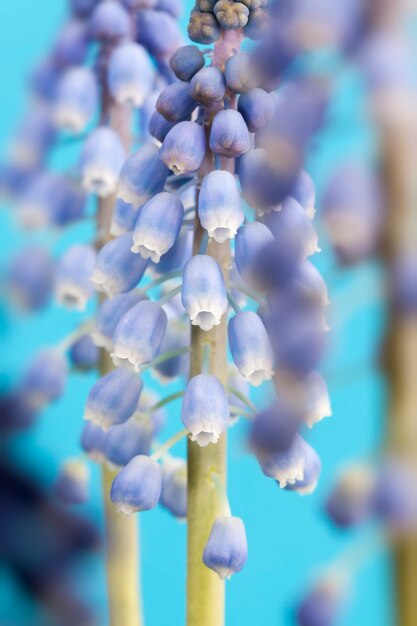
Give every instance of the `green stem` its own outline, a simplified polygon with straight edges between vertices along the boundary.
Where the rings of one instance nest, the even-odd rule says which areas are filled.
[[[152,414],[161,408],[178,399],[183,397],[184,393],[184,391],[179,391],[174,393],[173,393],[158,402],[154,405],[148,409],[146,410],[146,414]]]
[[[254,403],[244,394],[234,387],[229,385],[225,385],[225,388],[229,393],[233,395],[244,403],[249,409],[252,414],[256,414],[258,413],[258,409]]]
[[[143,365],[140,369],[139,373],[141,374],[146,371],[157,365],[170,359],[190,352],[190,347],[182,347],[184,348],[179,348],[169,351],[165,352],[157,357],[152,361]]]
[[[188,429],[183,429],[171,437],[154,452],[151,457],[153,460],[157,461],[163,457],[170,449],[180,441],[189,435]]]

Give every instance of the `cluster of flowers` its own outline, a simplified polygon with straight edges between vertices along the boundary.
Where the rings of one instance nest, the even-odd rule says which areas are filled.
[[[191,324],[208,333],[229,313],[229,302],[234,312],[228,322],[229,347],[235,366],[226,389],[216,376],[203,372],[188,381],[182,402],[181,417],[187,435],[200,446],[214,445],[231,424],[231,412],[242,416],[251,409],[250,444],[265,474],[289,490],[307,494],[315,488],[320,472],[320,459],[298,432],[304,424],[312,425],[331,413],[325,381],[315,369],[325,347],[327,292],[324,281],[308,258],[319,249],[313,224],[315,191],[311,178],[301,168],[302,151],[323,113],[323,94],[319,87],[315,103],[309,97],[315,86],[307,80],[295,81],[274,96],[250,56],[237,50],[235,35],[222,24],[218,46],[214,51],[212,65],[206,65],[206,55],[193,45],[180,47],[170,58],[170,67],[179,80],[162,89],[148,127],[155,141],[130,154],[120,169],[112,228],[116,238],[104,245],[97,255],[92,281],[107,297],[99,309],[93,338],[109,351],[116,368],[96,382],[87,401],[83,445],[92,457],[122,468],[112,484],[111,499],[123,513],[152,509],[160,501],[178,517],[186,517],[186,474],[184,461],[170,458],[161,469],[158,450],[149,456],[151,442],[158,430],[154,412],[158,404],[148,409],[142,405],[140,374],[153,367],[168,379],[186,374]],[[229,514],[216,520],[204,552],[203,561],[223,578],[242,568],[246,559],[246,538],[242,520]],[[257,385],[272,379],[279,395],[267,411],[256,411],[247,397],[247,384]],[[206,245],[213,241],[219,244],[234,241],[234,259],[230,280]],[[289,149],[293,144],[298,158],[286,163],[271,148],[279,145]],[[171,280],[173,288],[152,298],[153,289]],[[245,294],[253,299],[252,308],[259,304],[258,311],[241,309]],[[295,117],[308,107],[314,110],[303,129],[303,120]],[[157,278],[138,290],[146,270]],[[193,238],[202,229],[201,243],[193,247]],[[101,158],[110,159],[112,151],[100,149]],[[95,175],[100,188],[106,176]],[[238,159],[236,177],[233,159]],[[244,201],[249,205],[245,218]]]
[[[245,36],[256,41],[263,38],[268,28],[269,22],[267,7],[267,0],[245,0],[241,2],[233,0],[197,0],[191,14],[188,26],[188,33],[191,40],[201,44],[210,44],[218,41],[223,30],[242,30]]]

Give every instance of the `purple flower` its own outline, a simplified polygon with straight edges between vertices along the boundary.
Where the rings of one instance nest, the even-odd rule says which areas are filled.
[[[232,158],[240,156],[249,151],[251,146],[249,131],[243,118],[239,112],[232,109],[226,109],[218,112],[215,116],[212,125],[210,135],[210,147],[213,152],[222,156]]]
[[[73,308],[79,311],[84,311],[89,300],[94,295],[94,289],[90,279],[92,273],[96,262],[96,253],[94,248],[87,244],[78,244],[71,247],[66,251],[59,261],[56,269],[55,288],[55,293],[57,301],[69,308]]]
[[[222,580],[230,578],[232,574],[236,573],[242,570],[247,560],[247,555],[248,551],[245,527],[241,519],[237,517],[227,516],[229,517],[218,517],[214,523],[203,554],[203,561],[205,565],[217,573]]]
[[[118,197],[136,208],[142,205],[154,195],[163,190],[169,171],[159,157],[159,150],[155,145],[149,144],[144,146],[129,156],[121,169],[118,188]]]
[[[256,313],[250,311],[238,312],[230,321],[228,328],[229,346],[233,359],[241,374],[254,386],[259,386],[263,382],[272,378],[273,374],[273,363],[274,359],[272,347],[266,330],[260,318]]]
[[[225,79],[223,73],[217,68],[213,66],[201,68],[192,78],[190,84],[190,95],[200,104],[208,107],[223,100],[226,89]]]
[[[198,212],[201,224],[204,229],[208,231],[209,236],[214,238],[219,243],[223,243],[228,239],[233,239],[244,220],[244,214],[241,205],[241,198],[235,177],[231,173],[221,170],[214,170],[205,176],[202,183],[198,201]]]
[[[112,0],[103,0],[96,7],[89,21],[89,31],[92,38],[98,40],[103,43],[115,43],[129,37],[132,31],[131,19],[128,13],[119,2]]]
[[[226,393],[218,378],[212,375],[201,374],[193,377],[188,384],[183,399],[181,414],[181,418],[184,425],[191,433],[191,440],[197,442],[199,446],[204,447],[212,443],[217,443],[221,434],[226,430],[229,424],[229,411]]]
[[[162,470],[163,470],[162,485],[160,504],[169,511],[176,517],[181,520],[186,518],[187,514],[187,463],[182,459],[172,457],[168,457],[163,463]]]
[[[108,350],[112,350],[114,332],[118,324],[124,315],[135,305],[144,298],[138,291],[132,291],[130,292],[114,296],[113,298],[104,300],[101,305],[96,316],[95,329],[92,334],[95,344],[100,347],[104,347]]]
[[[52,293],[54,281],[54,270],[53,261],[46,250],[41,247],[35,247],[31,246],[23,249],[13,258],[8,269],[7,279],[8,283],[9,293],[15,303],[24,310],[35,311],[42,309],[48,302]]]
[[[250,55],[242,52],[238,52],[233,55],[227,60],[225,68],[225,76],[227,85],[230,90],[235,93],[244,93],[256,87],[256,69],[254,66]]]
[[[195,74],[204,67],[205,63],[204,56],[197,46],[191,45],[187,45],[177,49],[171,57],[169,62],[171,68],[179,80],[184,81],[190,81]]]
[[[58,128],[69,131],[75,134],[81,133],[93,119],[98,107],[98,88],[95,76],[90,68],[77,67],[67,70],[63,75],[59,82],[54,107],[54,116],[55,122]]]
[[[125,514],[152,509],[156,506],[160,498],[162,483],[162,471],[160,466],[157,462],[146,456],[140,455],[133,458],[117,475],[112,484],[110,496],[118,511]]]
[[[61,502],[67,505],[80,504],[84,504],[88,498],[88,483],[89,473],[86,464],[80,460],[74,459],[65,462],[53,486],[53,493]]]
[[[111,426],[126,422],[136,411],[143,386],[143,384],[139,377],[133,373],[124,369],[115,369],[102,377],[97,381],[90,391],[86,404],[85,415],[85,419],[92,422],[107,431]]]
[[[106,433],[103,450],[106,462],[110,467],[122,467],[126,465],[135,457],[139,455],[144,455],[148,456],[150,452],[152,438],[154,433],[154,427],[151,419],[147,416],[139,416],[134,415],[125,422],[119,425],[112,426]]]
[[[69,358],[72,366],[84,370],[94,369],[98,364],[99,360],[99,351],[90,334],[86,334],[75,341],[72,345],[69,352]]]
[[[227,298],[223,275],[220,267],[216,261],[209,255],[194,255],[187,263],[184,269],[182,289],[182,302],[185,309],[190,317],[192,324],[200,326],[203,330],[208,331],[220,323],[221,317],[227,310]]]
[[[189,119],[191,116],[197,105],[190,92],[190,87],[188,83],[179,81],[167,86],[161,91],[156,104],[157,111],[167,120],[173,122],[177,122]]]
[[[24,393],[30,405],[35,408],[41,408],[51,402],[58,400],[64,393],[68,371],[66,359],[58,350],[44,350],[35,357],[31,362],[21,381],[20,388]]]
[[[206,140],[204,130],[200,125],[194,122],[184,121],[178,124],[171,129],[166,136],[160,150],[160,157],[167,167],[173,171],[175,175],[194,172],[198,170],[202,163],[206,152]]]
[[[274,110],[274,104],[272,96],[261,88],[254,88],[241,95],[238,101],[238,109],[246,123],[249,131],[254,133],[263,128],[269,123],[273,116]]]
[[[91,193],[96,193],[100,198],[108,197],[116,191],[120,171],[125,160],[126,156],[126,151],[117,133],[112,129],[105,126],[101,126],[93,131],[89,136],[83,146],[80,158],[80,165],[83,185],[86,190]]]
[[[130,104],[136,107],[140,107],[143,103],[146,97],[151,91],[154,79],[154,70],[148,54],[144,48],[137,44],[128,42],[117,47],[111,56],[108,67],[108,78],[109,88],[111,93],[117,102]]]

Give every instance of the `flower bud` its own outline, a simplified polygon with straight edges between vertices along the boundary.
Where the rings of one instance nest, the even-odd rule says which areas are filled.
[[[143,47],[135,43],[128,42],[117,47],[110,58],[108,68],[108,82],[110,91],[116,102],[123,104],[129,104],[135,107],[141,107],[146,96],[151,92],[154,78],[154,70],[148,54]]]
[[[56,97],[54,105],[54,116],[55,122],[58,128],[77,134],[85,130],[88,125],[93,119],[96,113],[98,105],[98,88],[95,76],[90,68],[79,67],[68,69],[64,74],[58,84]]]
[[[155,145],[149,144],[144,146],[129,156],[121,169],[118,188],[118,197],[128,203],[132,204],[134,208],[141,206],[154,195],[163,190],[169,171],[165,165],[160,160],[158,148]]]
[[[181,520],[187,518],[187,463],[182,459],[169,457],[163,462],[162,471],[163,469],[162,486],[160,504],[169,511],[176,517]]]
[[[301,495],[311,495],[316,489],[321,472],[321,468],[322,466],[320,458],[315,450],[307,444],[303,480],[298,480],[293,484],[289,484],[286,486],[286,490],[295,492]]]
[[[220,267],[216,261],[208,255],[194,255],[187,263],[184,269],[182,289],[182,301],[183,305],[191,319],[191,324],[199,326],[204,330],[209,331],[215,326],[220,324],[221,317],[227,310],[227,298],[223,275]]]
[[[273,373],[273,350],[266,330],[260,318],[256,313],[249,311],[244,311],[236,314],[229,322],[228,328],[229,346],[233,359],[241,374],[254,386],[259,386],[263,381],[272,379]]]
[[[319,251],[317,234],[311,221],[301,205],[290,196],[282,204],[281,210],[271,212],[264,216],[264,222],[274,235],[278,241],[285,238],[299,244],[302,255],[305,258]]]
[[[285,401],[298,410],[303,416],[303,421],[311,428],[317,423],[326,417],[330,417],[332,413],[329,395],[326,383],[324,379],[319,372],[315,371],[310,372],[307,376],[300,378],[282,370],[276,371],[275,384],[276,388],[280,397],[285,398]]]
[[[267,454],[285,453],[289,449],[293,442],[296,434],[302,424],[302,414],[293,406],[279,397],[270,407],[256,414],[250,425],[249,439],[251,448],[259,455]]]
[[[179,81],[169,85],[162,90],[158,98],[156,105],[157,111],[167,119],[172,122],[177,122],[189,119],[192,113],[196,107],[196,103],[190,92],[190,87],[188,83]]]
[[[144,455],[140,455],[135,457],[118,473],[113,482],[110,495],[112,502],[117,505],[117,510],[125,514],[129,514],[139,511],[150,510],[156,506],[160,498],[162,482],[162,471],[160,465],[152,459]]]
[[[107,430],[114,425],[123,423],[133,415],[137,407],[143,386],[141,379],[133,373],[123,369],[115,369],[102,377],[96,382],[90,391],[87,401],[84,418]]]
[[[154,272],[161,276],[164,274],[169,272],[183,270],[186,263],[191,257],[192,253],[194,234],[193,230],[184,227],[180,232],[173,247],[165,254],[161,258],[158,264],[153,267]]]
[[[289,195],[297,201],[304,209],[310,219],[313,219],[315,214],[315,208],[316,192],[314,183],[310,175],[303,169],[299,171]]]
[[[248,551],[246,533],[244,525],[241,519],[237,517],[227,516],[229,517],[218,517],[214,523],[208,540],[203,553],[203,561],[205,565],[217,573],[222,580],[230,578],[235,573],[240,572],[246,563]]]
[[[269,23],[269,17],[268,12],[264,9],[260,7],[253,10],[249,13],[248,21],[246,25],[243,30],[245,36],[253,40],[257,41],[263,38],[267,34]]]
[[[53,492],[56,498],[61,502],[67,505],[80,504],[84,504],[88,499],[88,481],[89,475],[88,468],[84,462],[78,459],[74,459],[65,462],[57,478],[53,487]]]
[[[194,9],[191,14],[187,29],[190,39],[196,43],[207,45],[213,43],[219,39],[221,31],[220,26],[215,16],[210,13],[203,13]]]
[[[41,247],[27,247],[20,251],[12,260],[8,272],[7,278],[9,294],[16,305],[27,311],[36,311],[41,309],[46,306],[49,300],[53,289],[54,277],[54,268],[53,261],[46,250]]]
[[[126,233],[104,245],[97,256],[96,265],[91,279],[97,290],[105,292],[109,297],[130,291],[139,283],[148,265],[148,261],[137,255],[131,252],[132,238],[131,233]]]
[[[181,414],[181,418],[184,425],[191,433],[191,440],[197,442],[199,446],[204,447],[211,443],[217,443],[221,434],[226,430],[229,424],[229,410],[226,393],[222,385],[216,376],[210,375],[202,374],[192,377],[188,384],[183,398]]]
[[[104,300],[99,309],[96,318],[96,322],[95,329],[92,334],[95,344],[100,347],[104,347],[109,351],[113,345],[113,337],[115,329],[122,318],[130,309],[143,299],[142,295],[137,291],[132,291],[127,293],[114,296],[113,298]]]
[[[293,485],[298,481],[302,481],[304,478],[307,450],[309,446],[305,440],[298,434],[295,434],[289,447],[286,449],[274,452],[259,451],[257,455],[261,468],[265,475],[274,479],[278,482],[280,487],[284,488],[288,485]]]
[[[225,76],[227,85],[230,90],[235,93],[244,93],[252,89],[256,86],[256,79],[255,74],[256,70],[249,54],[241,52],[237,52],[227,60],[225,68]]]
[[[232,109],[218,111],[214,118],[210,134],[210,147],[213,152],[222,156],[232,158],[240,156],[249,151],[251,146],[249,131],[243,118],[239,112]]]
[[[127,311],[119,322],[114,333],[112,358],[115,365],[126,367],[135,371],[140,371],[140,366],[153,360],[158,355],[165,334],[167,323],[167,316],[164,310],[157,303],[143,300]]]
[[[55,61],[60,68],[65,68],[71,66],[80,66],[84,64],[88,49],[87,28],[85,23],[80,20],[73,19],[67,22],[61,29],[54,47],[53,53],[53,57]]]
[[[117,133],[109,127],[101,126],[93,131],[89,136],[83,146],[80,159],[80,164],[83,186],[88,192],[97,194],[102,199],[116,192],[119,174],[126,157],[126,153],[122,143]]]
[[[116,43],[125,38],[130,36],[132,30],[130,16],[120,3],[114,0],[103,0],[95,9],[89,21],[89,29],[91,37],[103,43]]]
[[[81,311],[85,310],[89,300],[94,294],[94,289],[90,279],[92,273],[94,269],[96,258],[96,252],[92,246],[85,244],[78,244],[69,248],[61,258],[58,263],[56,272],[55,291],[56,300],[63,305],[76,310]]]
[[[205,63],[204,56],[197,46],[191,45],[186,45],[177,49],[171,57],[169,63],[172,70],[180,81],[190,81],[195,74],[204,67]]]
[[[198,170],[202,163],[206,152],[206,140],[204,130],[200,125],[194,122],[183,121],[172,128],[168,133],[164,141],[160,150],[160,156],[163,162],[177,175],[194,172]]]
[[[264,290],[265,286],[261,269],[260,259],[268,247],[275,244],[275,240],[270,230],[265,225],[260,222],[251,222],[246,224],[238,230],[235,241],[235,258],[238,271],[244,281],[256,289]]]
[[[214,238],[219,243],[223,243],[228,239],[233,239],[244,220],[244,215],[241,205],[241,198],[235,177],[231,173],[221,170],[214,170],[205,176],[202,183],[198,201],[198,212],[201,224],[204,229],[208,231],[209,236]]]
[[[69,357],[72,366],[81,370],[89,370],[94,368],[98,365],[99,359],[99,351],[90,334],[86,334],[75,341],[72,345],[69,351]]]
[[[136,222],[140,211],[141,207],[136,208],[132,205],[120,199],[117,199],[114,208],[109,232],[112,236],[117,237],[126,233],[133,231]]]
[[[217,67],[211,66],[200,69],[193,77],[190,83],[190,95],[200,104],[208,107],[223,100],[226,89],[226,85],[224,75]]]
[[[162,143],[170,130],[175,126],[175,122],[170,122],[162,115],[158,111],[154,111],[151,116],[149,121],[147,130],[152,137]]]
[[[177,48],[183,45],[183,39],[179,25],[176,19],[167,13],[159,10],[143,10],[137,12],[137,41],[141,44],[154,56],[158,59],[168,59]]]
[[[120,425],[113,426],[107,431],[104,444],[104,454],[107,464],[111,467],[122,467],[126,465],[135,457],[139,455],[144,455],[148,456],[150,452],[152,438],[154,430],[152,420],[147,416],[142,416],[138,417],[135,415]]]
[[[145,259],[151,258],[154,263],[158,263],[163,255],[171,249],[175,242],[181,227],[184,213],[184,209],[181,201],[176,195],[166,192],[162,192],[156,195],[143,206],[139,214],[133,233],[133,241],[132,252],[138,253]]]
[[[243,28],[248,22],[249,10],[243,3],[232,0],[219,0],[214,6],[213,11],[221,27],[226,30],[235,30]]]
[[[58,400],[64,393],[68,372],[67,363],[64,355],[56,350],[49,349],[43,351],[36,356],[32,361],[22,380],[20,387],[25,394],[30,405],[35,408],[41,408],[51,402]]]
[[[250,132],[254,133],[263,128],[269,123],[273,116],[274,108],[274,104],[271,95],[262,89],[258,88],[254,88],[247,92],[242,94],[239,98],[238,105],[238,110],[241,114]]]

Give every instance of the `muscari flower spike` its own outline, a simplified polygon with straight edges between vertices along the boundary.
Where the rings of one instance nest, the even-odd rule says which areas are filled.
[[[184,425],[191,433],[191,440],[197,442],[202,448],[211,443],[217,443],[221,434],[227,429],[230,419],[229,410],[226,393],[222,385],[216,376],[210,375],[202,374],[193,377],[189,381],[183,398],[181,414],[181,418]]]
[[[246,563],[248,551],[246,533],[243,522],[240,518],[231,516],[219,517],[215,520],[203,554],[203,561],[205,565],[217,573],[222,580],[229,578],[235,573],[241,571]]]
[[[112,350],[114,332],[118,324],[124,315],[134,306],[144,298],[138,291],[134,290],[124,294],[117,295],[112,298],[104,300],[100,306],[96,317],[95,328],[92,333],[92,337],[96,345],[100,347],[104,347],[108,350]]]
[[[208,232],[209,236],[214,238],[219,243],[223,243],[228,239],[233,239],[244,220],[244,214],[241,205],[241,198],[235,177],[231,173],[221,170],[214,170],[205,176],[202,183],[198,201],[198,213],[202,227]]]
[[[160,150],[160,157],[167,167],[172,170],[175,175],[190,173],[197,171],[203,162],[206,150],[206,140],[204,130],[199,124],[189,121],[182,121],[173,127],[166,136]]]
[[[227,310],[227,296],[222,271],[218,263],[211,256],[198,254],[192,257],[185,266],[183,276],[182,291],[181,295],[183,305],[191,320],[191,324],[199,326],[202,330],[209,331],[215,326],[219,324],[223,315]]]
[[[171,249],[177,238],[182,224],[184,212],[184,208],[181,201],[177,195],[166,192],[162,192],[156,195],[141,208],[133,233],[133,239],[132,252],[139,253],[143,258],[147,259],[151,258],[154,263],[158,263],[161,257]]]
[[[70,247],[59,260],[56,271],[55,284],[55,293],[57,301],[65,306],[82,312],[86,307],[89,300],[94,295],[94,289],[90,279],[92,273],[94,269],[96,258],[96,253],[93,247],[87,244],[78,244]]]
[[[131,308],[121,319],[114,332],[112,358],[115,365],[128,368],[138,372],[141,366],[152,361],[158,355],[165,335],[167,323],[167,315],[161,306],[154,302],[143,300]]]
[[[75,134],[79,134],[86,129],[88,125],[93,119],[98,107],[98,88],[96,78],[92,71],[89,68],[79,67],[68,69],[64,74],[58,83],[53,112],[56,125],[59,129],[66,130]]]
[[[111,241],[104,245],[98,253],[95,268],[91,278],[97,290],[102,291],[110,297],[131,291],[140,281],[148,265],[148,261],[139,255],[135,254],[131,251],[132,241],[132,237],[131,233],[126,233]]]
[[[162,469],[163,473],[162,478],[162,487],[160,500],[160,504],[174,515],[177,519],[182,520],[187,517],[187,464],[185,460],[168,456],[163,462]]]
[[[112,129],[106,126],[101,126],[93,131],[88,137],[82,148],[80,159],[80,166],[83,186],[88,192],[97,194],[101,198],[107,197],[116,191],[120,171],[125,160],[126,156],[126,151],[117,133]]]
[[[265,328],[261,320],[257,314],[251,311],[243,311],[236,314],[229,322],[228,328],[229,346],[233,359],[241,374],[254,386],[259,386],[263,382],[271,379],[274,373],[273,366],[274,357],[272,346]]]
[[[142,205],[157,193],[163,190],[169,171],[165,164],[160,160],[158,147],[149,143],[130,155],[123,165],[120,174],[117,194],[119,198],[130,204],[136,208]]]
[[[154,79],[154,70],[149,56],[145,49],[138,44],[128,42],[117,47],[110,58],[108,68],[108,82],[110,91],[116,101],[122,104],[130,104],[135,107],[140,107],[143,103],[146,97],[151,91]]]
[[[126,422],[134,413],[138,405],[139,400],[143,385],[142,381],[135,374],[124,369],[115,369],[102,377],[97,381],[90,391],[86,404],[85,415],[85,419],[92,422],[107,431],[111,426]]]
[[[110,496],[112,501],[116,506],[118,511],[125,514],[129,514],[140,511],[149,510],[156,506],[160,497],[162,485],[162,470],[160,465],[154,460],[148,456],[140,455],[135,457],[118,473],[113,482],[111,489]]]

